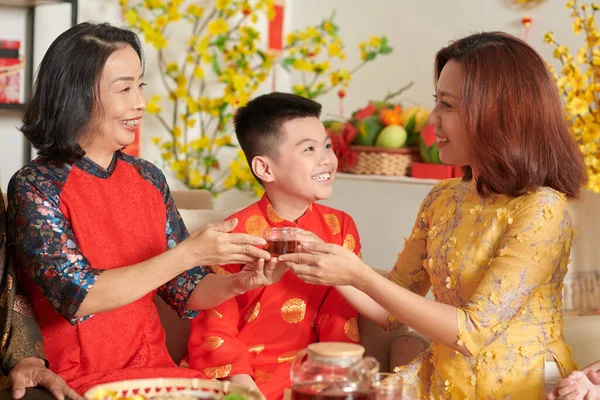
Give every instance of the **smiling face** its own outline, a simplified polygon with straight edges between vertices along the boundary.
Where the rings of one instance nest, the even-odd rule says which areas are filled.
[[[460,112],[460,86],[462,79],[462,69],[461,64],[454,60],[449,60],[441,71],[437,84],[436,93],[436,104],[428,119],[428,124],[435,126],[436,143],[439,149],[441,161],[445,164],[449,164],[459,166],[466,166],[471,164],[472,157],[470,157],[468,144],[463,123]]]
[[[87,139],[82,147],[111,153],[131,144],[134,140],[139,128],[139,124],[146,106],[143,91],[143,75],[141,62],[139,56],[131,46],[127,45],[120,49],[115,51],[108,57],[101,75],[99,85],[99,104],[94,113],[95,122],[89,129]]]
[[[293,203],[300,206],[302,202],[307,205],[315,201],[329,198],[332,193],[332,188],[338,161],[332,149],[330,140],[321,121],[315,117],[291,119],[282,125],[281,132],[286,137],[279,148],[278,157],[273,159],[265,157],[269,173],[260,177],[270,197],[285,198],[287,203]]]

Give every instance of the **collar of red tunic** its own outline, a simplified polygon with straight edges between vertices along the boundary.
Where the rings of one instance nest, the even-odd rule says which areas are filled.
[[[90,159],[86,157],[81,158],[74,163],[75,166],[81,170],[100,178],[109,178],[114,172],[118,163],[118,161],[122,156],[121,152],[117,150],[114,154],[111,162],[107,168],[100,166]]]
[[[304,214],[295,222],[287,220],[278,215],[274,209],[266,193],[265,193],[261,199],[258,203],[259,208],[261,212],[267,219],[268,223],[274,227],[300,227],[304,226],[310,219],[313,215],[313,203],[311,203]]]

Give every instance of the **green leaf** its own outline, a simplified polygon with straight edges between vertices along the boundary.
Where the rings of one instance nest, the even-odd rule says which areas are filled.
[[[227,42],[227,35],[219,35],[215,41],[212,44],[221,50],[223,50],[226,42]]]
[[[217,54],[213,49],[212,56],[212,66],[213,70],[216,74],[220,76],[222,72],[218,61]]]
[[[367,52],[366,55],[365,60],[366,62],[374,60],[376,58],[377,54],[376,52]]]
[[[293,65],[295,63],[296,59],[295,57],[285,57],[283,61],[285,65]]]
[[[406,130],[408,135],[412,135],[415,133],[414,131],[416,124],[416,114],[414,114],[409,120],[405,126],[405,130]]]
[[[387,37],[385,36],[383,36],[381,40],[381,42],[380,49],[382,50],[387,47],[388,41]]]
[[[380,50],[380,54],[382,54],[383,55],[392,53],[393,49],[390,47],[385,47]]]

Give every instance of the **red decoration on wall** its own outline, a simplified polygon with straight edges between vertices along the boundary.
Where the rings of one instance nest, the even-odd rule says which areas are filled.
[[[521,22],[524,28],[523,36],[523,40],[526,42],[528,42],[530,26],[531,26],[533,20],[532,19],[530,16],[526,16],[522,18]]]
[[[274,9],[275,13],[273,20],[269,21],[268,32],[268,49],[272,51],[280,52],[283,50],[284,42],[283,35],[284,13],[284,1],[275,1]]]

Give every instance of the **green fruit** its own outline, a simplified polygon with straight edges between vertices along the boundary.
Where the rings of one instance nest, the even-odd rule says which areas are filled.
[[[421,156],[423,160],[428,163],[442,164],[439,155],[439,149],[435,143],[430,146],[429,148],[425,145],[424,141],[419,134],[419,147]]]
[[[405,144],[407,137],[407,133],[405,129],[401,126],[397,125],[387,125],[379,134],[376,141],[376,147],[393,148],[398,148]]]
[[[363,146],[374,146],[376,140],[379,133],[383,127],[377,116],[369,116],[358,122],[357,127],[359,132],[354,142],[355,144]]]

